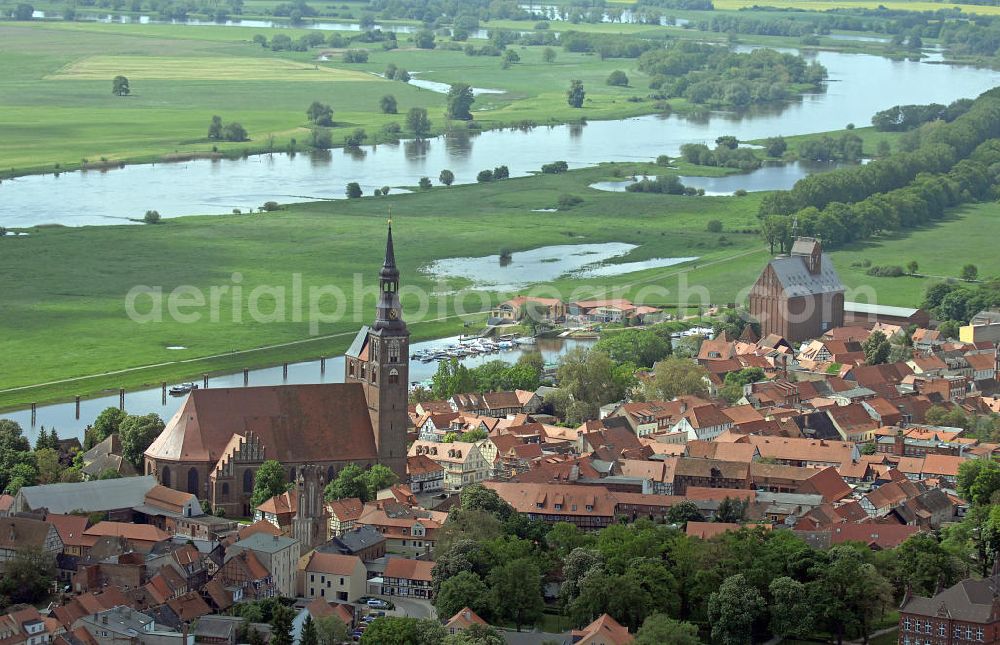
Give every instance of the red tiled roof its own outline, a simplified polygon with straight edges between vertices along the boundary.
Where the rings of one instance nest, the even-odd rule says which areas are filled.
[[[353,556],[330,553],[323,553],[314,551],[309,558],[308,562],[305,567],[305,571],[310,572],[321,573],[339,576],[351,576],[356,572],[357,566],[362,562],[357,556]]]
[[[233,436],[254,433],[266,448],[268,458],[284,462],[364,461],[376,457],[373,429],[361,383],[198,389],[189,393],[180,409],[144,454],[157,460],[217,462]]]
[[[634,638],[625,627],[620,624],[607,614],[603,614],[581,630],[575,630],[572,634],[573,642],[585,645],[624,645],[632,642]]]
[[[432,572],[435,562],[431,561],[415,560],[399,557],[393,557],[388,560],[385,567],[384,577],[431,582],[432,578]]]

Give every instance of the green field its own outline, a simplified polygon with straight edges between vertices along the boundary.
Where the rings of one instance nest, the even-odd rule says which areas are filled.
[[[0,392],[0,408],[123,386],[131,388],[210,372],[341,353],[356,328],[371,318],[373,295],[358,301],[349,294],[356,273],[369,281],[380,264],[387,208],[391,205],[404,286],[437,294],[413,332],[422,339],[458,331],[464,321],[481,325],[482,314],[457,318],[453,291],[466,285],[458,281],[442,286],[421,269],[437,258],[496,255],[502,247],[518,251],[554,244],[624,242],[640,245],[620,262],[663,257],[699,257],[688,264],[599,279],[559,279],[547,285],[569,298],[577,287],[654,304],[675,304],[689,286],[689,305],[732,302],[750,285],[767,260],[767,248],[755,231],[758,196],[721,198],[599,192],[585,187],[593,181],[649,168],[606,165],[559,175],[543,175],[489,184],[459,186],[381,198],[302,204],[264,215],[185,217],[158,225],[32,229],[30,237],[1,237],[0,270],[5,277],[5,307],[0,316],[0,354],[5,357],[0,390],[154,364],[156,368],[46,387]],[[872,289],[882,304],[916,305],[935,277],[871,278],[852,264],[866,259],[875,264],[903,264],[915,258],[928,276],[954,276],[971,260],[988,272],[1000,226],[997,204],[984,204],[960,210],[935,227],[864,243],[832,254],[847,287]],[[236,317],[224,295],[218,321],[176,322],[164,313],[164,322],[139,324],[125,315],[125,294],[136,285],[161,286],[165,294],[184,284],[207,291],[213,286],[233,286],[236,272],[245,295]],[[248,309],[248,295],[261,284],[291,289],[297,273],[305,287],[333,284],[348,291],[346,320],[321,325],[313,337],[306,317],[302,322],[253,322]],[[532,209],[552,208],[563,193],[581,194],[585,202],[567,211],[540,214]],[[495,294],[485,302],[475,295],[464,298],[464,311],[474,315],[501,297]],[[710,218],[723,221],[725,240],[705,230]],[[403,298],[411,320],[420,301],[411,293]],[[246,354],[231,353],[283,343],[297,344]],[[259,308],[271,312],[275,298],[265,293]],[[212,360],[184,363],[174,361],[217,355]],[[189,348],[181,352],[166,349],[174,344]]]
[[[285,148],[291,139],[307,140],[309,133],[305,110],[314,99],[331,105],[335,111],[333,137],[335,144],[357,127],[365,128],[374,143],[382,127],[394,121],[405,125],[405,112],[412,107],[427,107],[435,133],[445,130],[445,96],[407,84],[382,80],[374,76],[391,63],[419,73],[422,79],[500,89],[507,93],[479,97],[473,107],[477,121],[484,129],[528,120],[540,123],[619,118],[655,111],[650,101],[628,102],[626,98],[647,95],[645,78],[634,67],[636,60],[601,61],[600,57],[560,52],[555,63],[543,63],[541,47],[519,48],[520,63],[501,71],[498,57],[472,57],[456,51],[400,49],[388,52],[372,48],[368,64],[342,64],[340,50],[274,53],[250,42],[255,33],[286,33],[295,38],[307,30],[175,25],[123,25],[49,22],[0,24],[0,138],[0,175],[75,169],[86,159],[153,161],[163,155],[193,155],[218,150],[235,154]],[[205,132],[213,115],[242,123],[250,134],[250,142],[230,143],[207,140]],[[583,110],[568,107],[564,95],[571,79],[584,80],[588,100]],[[613,69],[624,69],[633,79],[632,88],[609,87],[604,82]],[[120,73],[130,78],[131,96],[112,96],[111,79]],[[378,101],[385,93],[396,96],[400,114],[379,114]],[[315,60],[324,51],[331,61]]]

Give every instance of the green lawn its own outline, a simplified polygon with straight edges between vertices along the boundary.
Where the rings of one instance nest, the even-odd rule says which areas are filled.
[[[46,387],[0,393],[0,408],[123,386],[133,387],[210,372],[341,353],[356,329],[371,318],[373,295],[360,299],[350,296],[356,273],[369,285],[381,260],[386,211],[391,204],[404,286],[434,294],[417,323],[420,299],[408,291],[402,298],[416,338],[428,338],[458,331],[464,321],[481,325],[482,315],[458,318],[454,293],[463,283],[439,285],[421,269],[437,258],[496,255],[502,247],[520,251],[552,244],[623,242],[639,245],[622,263],[660,257],[699,257],[688,264],[604,278],[561,278],[547,285],[566,298],[579,299],[598,293],[658,304],[729,303],[740,299],[768,259],[767,249],[755,232],[759,193],[740,198],[689,197],[594,191],[586,185],[615,174],[613,164],[558,175],[543,175],[482,185],[458,186],[383,198],[301,204],[266,215],[185,217],[158,225],[32,229],[30,237],[1,237],[0,270],[5,277],[5,305],[0,314],[0,355],[5,357],[0,390],[152,364],[150,369]],[[866,259],[875,264],[904,263],[915,257],[926,274],[956,276],[965,262],[980,262],[981,272],[992,273],[993,243],[1000,231],[996,203],[963,208],[937,226],[836,251],[832,255],[852,298],[871,292],[882,304],[917,305],[933,277],[871,278],[853,264]],[[127,318],[125,296],[136,285],[160,286],[167,295],[180,285],[193,285],[208,294],[211,286],[236,286],[235,273],[243,295],[234,316],[230,292],[219,294],[218,320],[208,319],[208,308],[197,323],[173,321],[164,307],[164,322],[140,324]],[[309,288],[333,284],[348,293],[344,318],[310,331],[307,313],[302,321],[254,322],[247,302],[257,286],[285,287],[287,313],[297,273],[307,295]],[[478,315],[505,294],[492,294],[484,300],[476,294],[464,298],[461,311]],[[568,211],[541,213],[531,210],[553,207],[566,192],[583,196],[584,203]],[[723,221],[725,241],[705,230],[710,218]],[[272,312],[277,295],[258,294],[260,312]],[[244,354],[233,353],[282,343],[298,344]],[[165,349],[173,344],[189,348],[184,353]],[[174,361],[208,356],[213,359],[182,363]],[[322,311],[332,311],[333,300],[323,300]]]

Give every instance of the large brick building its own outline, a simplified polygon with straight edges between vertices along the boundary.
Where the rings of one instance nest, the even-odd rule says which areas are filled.
[[[1000,641],[1000,576],[995,576],[980,580],[966,579],[939,593],[930,598],[907,594],[900,606],[899,645],[947,645],[967,643],[977,643],[994,644]]]
[[[344,466],[353,463],[365,468],[381,462],[405,479],[408,377],[408,331],[402,317],[398,295],[399,280],[390,226],[383,265],[379,273],[380,295],[374,325],[361,329],[346,358],[345,383],[209,389],[193,390],[156,440],[146,450],[144,471],[165,486],[192,493],[224,510],[228,516],[251,516],[250,500],[256,470],[266,460],[277,460],[288,469],[288,479],[293,482],[303,465],[312,464],[322,472],[324,481],[331,481]]]
[[[796,238],[789,255],[771,260],[751,289],[749,300],[750,315],[760,322],[762,338],[773,334],[794,342],[820,337],[826,330],[844,325],[844,288],[830,259],[823,254],[820,242],[813,238]]]

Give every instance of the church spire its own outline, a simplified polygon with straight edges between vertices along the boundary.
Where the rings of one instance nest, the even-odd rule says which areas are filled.
[[[384,262],[380,274],[380,278],[393,277],[398,278],[399,272],[396,266],[392,233],[392,221],[390,216],[388,223],[388,228]]]
[[[379,273],[379,280],[380,292],[374,328],[378,329],[405,330],[406,326],[402,319],[401,307],[398,296],[399,284],[399,272],[395,261],[391,222],[391,217],[388,224],[385,258]]]

